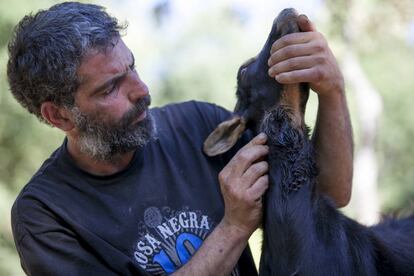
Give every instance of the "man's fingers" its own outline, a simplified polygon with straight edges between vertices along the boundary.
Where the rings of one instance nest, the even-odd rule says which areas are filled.
[[[268,66],[271,67],[278,63],[282,62],[282,61],[297,57],[313,55],[318,54],[324,51],[324,46],[320,40],[316,40],[303,44],[296,44],[287,46],[271,54],[268,60]]]
[[[298,70],[311,68],[312,67],[316,65],[321,64],[325,61],[323,57],[319,56],[298,56],[300,57],[296,57],[285,60],[276,64],[269,69],[268,73],[270,77],[274,77],[279,74],[281,73]]]
[[[258,179],[248,190],[247,188],[247,195],[251,201],[257,201],[261,199],[265,192],[268,188],[269,184],[269,179],[268,175],[264,175]]]
[[[318,83],[322,81],[324,79],[325,75],[324,71],[319,67],[317,66],[312,68],[292,71],[279,74],[275,78],[279,83],[286,84],[293,84],[303,82],[314,83]]]
[[[310,21],[306,15],[302,14],[303,15],[299,15],[298,19],[297,23],[298,22],[299,27],[302,32],[308,32],[317,31],[316,28],[316,27],[313,22]]]
[[[264,145],[253,145],[255,146],[251,146],[244,148],[242,148],[233,158],[230,162],[229,165],[231,166],[232,170],[233,173],[239,176],[241,176],[251,165],[252,164],[268,154],[269,148],[268,150],[268,146]]]
[[[280,49],[281,49],[288,46],[298,44],[304,44],[312,40],[315,34],[312,32],[304,32],[300,33],[294,33],[288,34],[275,41],[272,45],[271,50],[271,54],[272,54]]]
[[[246,171],[242,177],[243,181],[240,182],[243,183],[245,188],[247,188],[254,184],[257,180],[258,179],[266,173],[268,172],[269,166],[268,168],[268,163],[265,161],[261,161],[250,166]]]
[[[259,134],[252,139],[245,147],[248,146],[248,147],[254,145],[264,145],[267,141],[267,137],[265,133],[261,133]]]
[[[233,177],[241,177],[250,166],[257,161],[262,160],[267,155],[269,150],[268,146],[264,145],[251,145],[247,144],[241,149],[237,153],[230,161],[222,171],[220,172],[219,177],[221,181],[226,182],[227,179]]]
[[[240,176],[246,171],[251,164],[257,161],[267,155],[268,151],[268,146],[266,145],[267,137],[264,133],[261,133],[255,137],[247,144],[239,150],[236,154],[230,161],[228,165],[231,167],[233,173],[235,173]]]
[[[263,132],[255,137],[247,144],[239,150],[222,171],[220,172],[219,177],[220,181],[224,183],[227,182],[227,179],[233,177],[241,177],[248,168],[254,163],[264,158],[268,154],[269,148],[265,144],[267,140],[267,137]]]

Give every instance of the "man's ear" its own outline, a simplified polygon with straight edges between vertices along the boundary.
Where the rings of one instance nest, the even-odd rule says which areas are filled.
[[[43,102],[41,106],[41,113],[43,118],[50,124],[66,132],[71,130],[75,127],[72,121],[72,117],[70,112],[67,108],[58,106],[54,103],[49,101],[45,102]]]
[[[217,127],[207,138],[204,143],[203,151],[209,156],[215,156],[219,154],[223,153],[227,151],[235,144],[242,134],[246,127],[246,124],[244,118],[239,116],[235,116],[228,120],[221,123]]]

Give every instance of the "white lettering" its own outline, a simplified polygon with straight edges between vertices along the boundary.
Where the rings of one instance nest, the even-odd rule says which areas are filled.
[[[178,223],[178,219],[176,217],[172,217],[174,218],[169,219],[169,222],[175,234],[176,233],[181,229],[181,228],[179,224]]]
[[[197,221],[197,216],[195,212],[189,212],[190,222],[191,229],[192,228],[199,228]]]
[[[200,228],[205,228],[203,229],[209,230],[208,217],[204,215],[203,214],[202,219],[200,224]]]
[[[161,243],[161,242],[156,239],[149,234],[146,234],[145,237],[147,241],[151,246],[154,251],[159,245],[160,247]]]
[[[161,233],[164,239],[167,239],[168,237],[173,235],[173,233],[166,223],[161,224],[163,225],[158,225],[157,228]]]
[[[148,258],[143,254],[141,252],[135,251],[134,254],[135,260],[139,263],[141,267],[145,269],[146,267],[147,262],[148,264]]]
[[[146,256],[147,254],[147,256],[152,254],[153,252],[152,248],[144,243],[143,241],[139,241],[137,244],[137,249],[141,252],[143,252]]]
[[[188,228],[189,227],[189,223],[188,222],[186,213],[182,212],[184,213],[180,213],[179,216],[179,221],[180,225],[184,228]]]

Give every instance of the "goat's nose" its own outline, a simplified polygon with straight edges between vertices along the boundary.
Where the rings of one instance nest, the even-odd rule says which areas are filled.
[[[275,19],[273,23],[273,25],[276,24],[283,24],[288,20],[294,17],[296,17],[300,14],[293,8],[287,8],[283,10],[279,13],[279,14]]]

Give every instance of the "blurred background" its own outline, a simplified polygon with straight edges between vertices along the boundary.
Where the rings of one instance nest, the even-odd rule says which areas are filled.
[[[414,188],[414,148],[413,144],[414,130],[414,0],[312,0],[293,1],[281,0],[257,0],[253,1],[231,0],[188,1],[182,0],[105,0],[99,1],[86,1],[106,6],[109,12],[123,22],[128,22],[129,26],[124,39],[135,54],[137,69],[152,93],[154,106],[191,99],[213,102],[232,110],[235,102],[235,77],[239,65],[259,52],[266,39],[273,20],[280,10],[289,6],[308,15],[327,39],[342,69],[346,81],[348,102],[354,129],[355,151],[355,163],[352,202],[343,210],[350,216],[367,225],[377,222],[383,214],[408,214],[413,210]],[[10,94],[6,78],[7,44],[14,25],[26,14],[47,8],[61,1],[45,0],[0,0],[0,275],[23,275],[15,249],[10,227],[10,209],[18,193],[45,159],[61,144],[63,136],[60,131],[42,124],[20,107]],[[307,111],[307,122],[310,126],[314,124],[318,99],[313,95],[310,100]],[[256,233],[251,240],[256,259],[260,253],[260,233]]]

